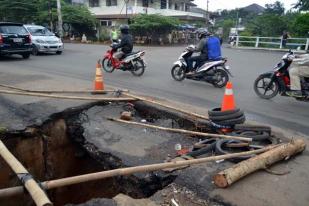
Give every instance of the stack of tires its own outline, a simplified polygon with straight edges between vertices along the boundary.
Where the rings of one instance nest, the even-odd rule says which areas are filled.
[[[244,123],[246,119],[245,118],[244,112],[238,108],[234,109],[235,110],[221,111],[221,108],[216,108],[214,109],[209,111],[208,113],[210,121],[215,125],[224,127],[233,127],[238,124],[242,124]]]

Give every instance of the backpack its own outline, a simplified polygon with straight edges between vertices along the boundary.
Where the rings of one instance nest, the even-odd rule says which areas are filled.
[[[221,59],[221,46],[219,38],[218,38],[214,36],[209,36],[211,37],[208,37],[206,42],[205,44],[206,50],[207,48],[208,58],[210,60],[217,60]]]

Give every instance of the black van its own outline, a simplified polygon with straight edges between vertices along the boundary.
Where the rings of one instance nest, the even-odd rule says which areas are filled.
[[[24,28],[23,24],[16,23],[0,22],[0,56],[3,55],[19,54],[20,56],[21,54],[24,59],[30,58],[29,57],[32,51],[32,46],[31,37],[27,30]]]

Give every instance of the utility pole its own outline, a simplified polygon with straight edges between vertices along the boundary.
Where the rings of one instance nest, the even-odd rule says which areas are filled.
[[[208,29],[209,19],[209,0],[207,0],[207,4],[206,15],[206,26]]]
[[[58,30],[60,38],[64,37],[63,36],[63,30],[62,26],[63,24],[61,10],[61,1],[59,0],[57,0],[57,6],[58,22]]]
[[[49,18],[50,26],[50,30],[53,31],[53,27],[52,16],[51,4],[51,0],[48,0],[48,8]]]

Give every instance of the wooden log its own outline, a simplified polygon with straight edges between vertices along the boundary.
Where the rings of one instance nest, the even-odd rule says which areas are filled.
[[[164,131],[180,133],[192,135],[207,137],[221,138],[239,140],[241,141],[252,142],[252,138],[242,137],[219,134],[217,134],[198,132],[181,129],[170,128],[158,126],[147,124],[136,122],[122,120],[120,119],[108,118],[109,120],[122,123],[140,126],[156,129],[162,130]]]
[[[0,139],[0,154],[2,157],[16,174],[17,174],[20,179],[23,179],[23,183],[25,187],[33,199],[36,205],[39,206],[51,206],[53,205],[45,193],[25,168],[10,152],[6,147]]]
[[[179,167],[200,164],[212,161],[223,160],[243,156],[262,153],[274,148],[279,145],[273,145],[266,148],[250,151],[230,154],[224,155],[214,156],[196,159],[179,161],[173,161],[171,162],[154,164],[138,166],[125,168],[121,168],[112,170],[93,173],[76,176],[53,180],[43,182],[42,186],[47,190],[67,186],[97,180],[111,177],[129,175],[136,173],[149,172],[171,168],[177,168]],[[16,187],[8,188],[4,189],[0,189],[0,198],[7,197],[23,193],[23,187],[18,186]]]
[[[265,169],[271,165],[277,162],[288,158],[291,156],[303,151],[306,146],[305,141],[301,139],[293,140],[289,143],[284,144],[275,148],[264,153],[249,159],[241,162],[237,164],[232,167],[220,172],[214,176],[214,184],[221,188],[225,188],[231,185],[235,182],[249,174],[258,170]]]
[[[67,99],[77,100],[102,101],[133,101],[137,100],[133,98],[127,98],[121,97],[117,98],[113,97],[87,97],[69,96],[63,96],[47,94],[38,93],[26,92],[16,91],[0,90],[0,93],[5,94],[19,95],[26,96],[46,97],[48,98]]]
[[[187,115],[202,119],[208,120],[210,119],[206,116],[201,115],[196,113],[191,112],[169,105],[156,101],[143,97],[136,95],[135,95],[128,93],[124,93],[126,96],[137,99],[143,101],[158,105],[169,109],[173,109],[174,110],[182,113]]]

